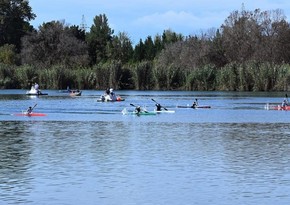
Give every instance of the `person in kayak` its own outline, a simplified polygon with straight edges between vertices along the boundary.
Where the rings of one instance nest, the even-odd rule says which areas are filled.
[[[141,108],[142,107],[138,106],[135,108],[135,111],[138,115],[141,111]]]
[[[35,83],[34,87],[36,91],[37,90],[38,91],[39,90],[39,86],[38,83]]]
[[[108,87],[105,91],[105,95],[109,95],[110,93],[110,89]]]
[[[100,98],[102,102],[108,101],[112,101],[112,94],[111,94],[113,91],[112,87],[111,89],[107,88],[104,93],[105,94],[101,95],[101,98]]]
[[[288,102],[287,99],[284,99],[282,103],[282,107],[284,107],[288,106]]]
[[[110,91],[110,97],[112,101],[116,101],[117,99],[117,98],[114,92],[113,93],[113,88],[110,88],[109,93]]]
[[[40,91],[38,83],[35,83],[34,88],[37,92],[37,94],[40,94]]]
[[[194,108],[197,108],[198,104],[198,102],[196,98],[195,101],[194,101],[192,106],[190,107]]]
[[[27,114],[31,114],[33,109],[32,109],[31,105],[27,110],[27,112],[26,110]]]
[[[156,111],[161,111],[162,106],[158,103],[155,104],[156,108]]]

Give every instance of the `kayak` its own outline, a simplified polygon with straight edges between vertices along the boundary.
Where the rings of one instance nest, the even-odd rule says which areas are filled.
[[[128,112],[126,108],[122,110],[122,114],[125,115],[135,115],[139,116],[144,115],[156,115],[157,113],[156,112],[142,111],[138,113],[134,111],[130,112]]]
[[[202,108],[207,109],[212,107],[207,105],[206,105],[204,106],[198,106],[193,109],[199,108]],[[177,106],[177,108],[194,108],[191,106]]]
[[[35,117],[46,116],[46,114],[42,113],[36,113],[32,112],[32,113],[23,112],[21,113],[16,113],[12,115],[18,116],[22,116]]]
[[[41,90],[37,90],[32,86],[31,90],[27,91],[26,94],[27,95],[37,96],[42,95],[48,95],[48,93],[42,93]]]
[[[277,105],[279,106],[271,106],[273,107],[270,106],[266,107],[266,109],[271,110],[287,110],[285,111],[290,110],[290,106],[283,106]]]
[[[175,110],[162,110],[160,111],[154,110],[155,113],[175,113]]]
[[[135,115],[139,116],[144,115],[155,115],[158,113],[154,112],[147,112],[149,111],[145,112],[140,112],[138,113],[134,111],[131,112],[123,113],[123,115]]]
[[[118,100],[109,100],[97,99],[97,102],[118,102],[125,101],[125,99],[119,98],[116,99]]]
[[[83,91],[75,90],[71,90],[69,94],[69,95],[73,97],[74,96],[81,96],[82,92]]]
[[[26,95],[35,96],[44,95],[48,95],[48,93],[40,93],[42,92],[36,93],[31,93],[27,92]]]

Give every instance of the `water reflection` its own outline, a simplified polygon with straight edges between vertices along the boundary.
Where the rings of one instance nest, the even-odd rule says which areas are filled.
[[[240,123],[190,123],[154,122],[138,118],[134,120],[85,122],[87,121],[56,121],[0,122],[0,158],[0,201],[5,201],[12,204],[18,203],[39,204],[39,200],[49,203],[68,204],[180,204],[209,204],[272,204],[276,202],[284,204],[289,201],[290,173],[289,161],[290,147],[289,128],[287,124]]]
[[[231,184],[235,184],[232,189],[233,194],[239,193],[240,198],[246,197],[257,198],[257,203],[260,203],[262,199],[268,198],[269,199],[277,197],[277,199],[286,197],[289,198],[288,189],[290,187],[289,172],[290,136],[288,124],[254,124],[228,124],[221,129],[219,129],[218,135],[222,137],[222,144],[224,148],[224,163],[228,173]],[[251,187],[250,191],[247,187]]]
[[[31,162],[30,157],[32,149],[31,144],[26,136],[26,125],[23,123],[14,122],[16,123],[0,122],[0,177],[0,190],[6,190],[1,192],[0,193],[0,198],[4,201],[11,199],[18,203],[24,202],[28,202],[25,198],[29,193],[32,188],[31,183],[31,176],[27,170],[31,167]]]

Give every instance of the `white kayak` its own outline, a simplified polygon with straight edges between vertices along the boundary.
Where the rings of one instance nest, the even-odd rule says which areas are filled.
[[[155,113],[175,113],[175,110],[162,110],[160,111],[154,110]]]
[[[27,95],[32,95],[36,96],[43,95],[49,95],[47,93],[43,93],[39,90],[37,90],[33,87],[35,86],[32,86],[31,90],[27,91],[26,94]]]

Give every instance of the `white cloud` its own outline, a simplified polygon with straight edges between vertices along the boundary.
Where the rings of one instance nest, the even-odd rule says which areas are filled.
[[[199,31],[214,27],[219,28],[232,11],[241,10],[243,3],[246,10],[253,10],[259,8],[262,10],[271,10],[279,8],[283,10],[289,20],[290,12],[290,0],[256,0],[258,1],[248,0],[239,1],[233,0],[180,0],[176,1],[170,0],[121,0],[110,0],[106,1],[86,0],[81,1],[77,0],[52,0],[48,1],[30,0],[29,3],[37,17],[35,21],[32,22],[34,26],[38,26],[39,24],[53,20],[60,20],[64,19],[66,23],[73,25],[80,25],[82,19],[82,15],[85,15],[86,22],[88,27],[92,26],[94,17],[101,14],[106,14],[110,25],[115,31],[115,33],[122,32],[127,32],[136,41],[143,39],[149,35],[153,36],[162,33],[165,29],[170,29],[178,33],[185,35],[191,35]]]
[[[161,34],[164,30],[169,29],[177,33],[181,33],[186,36],[193,35],[197,33],[201,30],[206,30],[212,28],[212,27],[219,28],[225,20],[224,13],[213,13],[211,12],[198,16],[188,12],[182,11],[178,12],[172,11],[168,11],[164,13],[155,13],[151,15],[141,17],[133,21],[131,25],[133,27],[141,33],[140,31],[144,31],[149,30],[154,30],[156,33],[150,33],[151,36],[155,36],[157,34]],[[149,35],[149,33],[146,34]]]
[[[190,27],[188,22],[193,22],[197,19],[192,14],[182,11],[183,12],[167,11],[169,12],[161,13],[155,13],[151,15],[145,16],[138,18],[134,21],[133,20],[133,25],[138,26],[148,26],[153,27],[159,29],[164,29],[172,27],[177,27],[181,25],[186,27]]]

